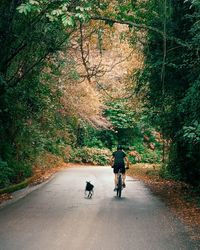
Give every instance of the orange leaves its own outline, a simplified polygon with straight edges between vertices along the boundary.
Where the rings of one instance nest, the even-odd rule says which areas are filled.
[[[171,180],[167,180],[160,178],[158,174],[158,170],[159,166],[155,166],[151,164],[136,164],[130,168],[128,174],[144,181],[146,185],[150,188],[152,192],[159,196],[170,208],[188,227],[189,232],[192,238],[196,239],[200,239],[200,209],[195,201],[195,197],[191,193],[191,187],[184,183]],[[151,175],[147,174],[151,171]]]

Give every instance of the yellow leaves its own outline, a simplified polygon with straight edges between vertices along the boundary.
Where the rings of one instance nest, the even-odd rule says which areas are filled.
[[[62,102],[65,108],[65,110],[66,114],[73,115],[86,121],[92,124],[97,123],[101,116],[102,112],[103,106],[101,102],[100,97],[97,91],[90,85],[85,81],[83,82],[75,85],[69,84],[66,83],[63,89],[63,93]]]
[[[143,60],[138,51],[130,47],[129,44],[128,39],[122,38],[122,36],[127,37],[129,30],[128,28],[120,24],[116,24],[111,27],[101,21],[97,22],[91,21],[87,24],[80,26],[80,30],[75,32],[72,37],[70,46],[68,50],[60,55],[61,59],[66,61],[66,67],[62,70],[62,75],[59,80],[59,87],[63,93],[61,101],[64,106],[64,113],[74,116],[88,122],[94,126],[110,126],[102,114],[105,107],[104,103],[113,99],[128,98],[127,104],[130,109],[136,110],[140,104],[139,100],[132,94],[130,95],[130,90],[133,94],[134,83],[131,77],[132,71],[141,68],[142,62]],[[70,58],[73,63],[69,63]]]

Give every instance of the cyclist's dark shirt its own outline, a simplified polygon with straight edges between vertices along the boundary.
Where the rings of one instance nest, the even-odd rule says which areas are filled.
[[[114,162],[114,167],[124,167],[125,165],[124,159],[126,156],[126,155],[122,150],[118,150],[118,151],[113,152]]]

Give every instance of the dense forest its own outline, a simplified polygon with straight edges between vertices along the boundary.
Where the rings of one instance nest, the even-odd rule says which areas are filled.
[[[132,162],[162,163],[161,172],[162,176],[184,181],[198,186],[200,178],[200,62],[200,2],[196,0],[151,0],[147,1],[127,0],[99,1],[51,0],[1,0],[0,7],[0,153],[0,189],[19,182],[32,175],[34,167],[49,167],[61,158],[66,162],[71,161],[107,165],[112,151],[118,144],[122,144]]]

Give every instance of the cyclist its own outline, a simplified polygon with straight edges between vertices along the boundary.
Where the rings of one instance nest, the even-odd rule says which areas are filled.
[[[128,158],[127,158],[125,153],[121,145],[118,145],[117,147],[117,151],[113,152],[111,161],[111,165],[113,169],[113,171],[115,175],[114,181],[115,185],[115,187],[114,191],[118,190],[117,189],[117,176],[119,169],[121,169],[123,185],[124,189],[126,186],[125,182],[126,176],[125,172],[126,174],[125,164],[126,162],[126,166],[129,167],[129,163]]]

